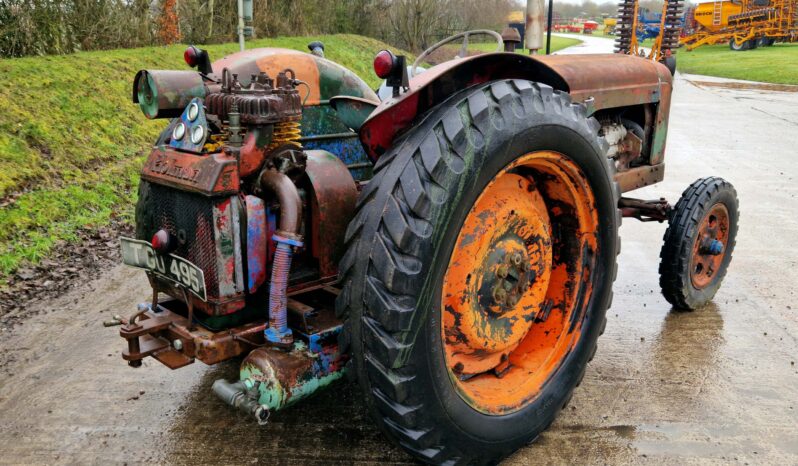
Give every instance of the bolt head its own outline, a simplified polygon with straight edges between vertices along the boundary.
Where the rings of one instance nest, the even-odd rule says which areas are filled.
[[[494,290],[493,295],[495,301],[499,304],[503,304],[505,301],[507,297],[507,293],[506,292],[501,286],[497,286]]]
[[[508,275],[509,271],[507,266],[506,265],[503,265],[499,266],[496,273],[498,277],[502,278],[506,278]]]

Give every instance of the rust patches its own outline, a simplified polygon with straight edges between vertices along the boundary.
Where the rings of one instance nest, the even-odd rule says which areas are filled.
[[[643,222],[654,221],[662,222],[668,220],[673,208],[664,197],[657,200],[644,200],[622,197],[619,201],[618,205],[621,210],[624,217],[634,217]]]
[[[242,178],[256,173],[261,167],[265,159],[266,149],[264,145],[258,143],[259,137],[260,129],[252,129],[248,133],[240,150],[240,154],[239,173]]]
[[[169,300],[156,305],[160,311],[156,314],[149,310],[141,313],[141,320],[128,322],[120,330],[120,336],[135,344],[123,353],[124,360],[138,363],[147,356],[152,356],[172,369],[180,368],[198,359],[206,364],[211,365],[239,356],[263,343],[263,331],[266,327],[265,318],[217,332],[201,327],[189,325],[187,305],[179,300]],[[180,350],[175,347],[175,341],[180,341]]]
[[[305,93],[301,96],[306,105],[318,105],[321,99],[320,86],[320,72],[312,55],[303,53],[287,53],[279,55],[279,60],[272,59],[272,56],[265,56],[256,61],[258,68],[271,76],[275,76],[280,72],[287,68],[293,70],[296,74],[297,78],[307,83],[309,88],[309,93],[306,98]]]
[[[644,165],[636,168],[632,168],[627,171],[616,173],[615,180],[619,185],[621,192],[626,192],[657,183],[664,179],[665,169],[665,164],[662,163],[654,165]]]
[[[672,76],[664,65],[653,61],[627,55],[611,54],[597,54],[595,55],[549,55],[536,57],[538,60],[550,67],[568,83],[570,93],[574,101],[583,101],[593,98],[592,105],[596,110],[656,102],[660,101],[661,87],[671,87]]]
[[[224,153],[218,153],[207,156],[196,155],[175,150],[161,145],[153,149],[142,170],[142,178],[149,181],[187,191],[210,195],[237,194],[240,184],[236,159]]]
[[[345,164],[336,156],[328,152],[320,150],[307,150],[306,172],[309,182],[311,225],[311,253],[319,261],[320,275],[325,278],[337,275],[337,263],[343,252],[343,240],[347,226],[353,214],[358,194],[356,184]]]
[[[717,272],[720,268],[726,253],[726,248],[729,237],[729,212],[724,204],[718,203],[713,206],[701,221],[693,248],[690,263],[690,276],[692,284],[696,289],[703,289],[710,285],[717,277]]]
[[[446,362],[459,393],[474,408],[489,414],[505,414],[519,409],[536,396],[579,340],[579,331],[592,291],[591,287],[597,244],[597,214],[591,189],[580,170],[565,156],[550,152],[535,152],[521,157],[506,167],[488,184],[471,209],[459,233],[444,280],[442,298],[442,329]],[[523,176],[518,174],[517,167],[524,167]]]
[[[654,163],[659,163],[663,152],[672,84],[672,78],[667,68],[662,64],[637,57],[616,54],[596,55],[538,56],[532,57],[511,53],[490,53],[442,63],[411,79],[409,91],[397,98],[386,100],[377,107],[361,128],[361,141],[370,157],[375,160],[391,146],[395,138],[409,127],[417,116],[434,107],[459,90],[492,80],[507,79],[524,79],[549,85],[556,89],[570,93],[574,101],[586,103],[589,113],[604,109],[624,107],[643,104],[657,104],[657,130],[652,148],[655,153]]]
[[[229,68],[232,73],[237,73],[242,81],[246,83],[251,75],[265,72],[273,77],[287,68],[292,69],[296,74],[297,78],[307,83],[308,87],[302,86],[301,97],[305,106],[321,105],[335,95],[347,95],[364,98],[371,101],[378,101],[376,94],[353,72],[329,60],[313,55],[289,49],[275,48],[259,48],[232,54],[213,63],[213,69],[218,74],[225,68]]]

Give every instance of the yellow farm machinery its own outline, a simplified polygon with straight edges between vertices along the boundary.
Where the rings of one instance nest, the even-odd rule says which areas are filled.
[[[728,1],[716,0],[698,4],[693,13],[695,28],[692,33],[680,39],[688,51],[704,45],[709,45],[728,42],[731,49],[737,51],[753,49],[759,46],[770,46],[777,42],[798,42],[798,0],[748,0]]]
[[[672,55],[679,44],[679,36],[682,28],[683,0],[664,0],[660,16],[651,21],[641,14],[638,0],[623,0],[619,3],[617,24],[615,28],[616,34],[615,53],[639,56],[664,63],[673,73],[675,69],[675,62]],[[645,38],[654,38],[654,43],[645,49],[640,45]]]

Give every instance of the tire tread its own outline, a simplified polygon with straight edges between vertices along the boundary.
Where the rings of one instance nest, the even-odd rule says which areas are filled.
[[[418,245],[433,233],[429,219],[432,204],[447,202],[443,182],[462,173],[470,151],[481,146],[490,126],[505,124],[505,113],[556,112],[583,123],[586,132],[591,132],[598,138],[598,124],[594,118],[587,118],[584,106],[571,102],[569,95],[537,83],[517,80],[494,82],[468,94],[444,112],[405,160],[396,155],[412,148],[410,135],[385,154],[375,166],[374,176],[358,200],[355,215],[345,237],[345,252],[340,269],[340,281],[343,287],[336,304],[337,314],[345,323],[341,339],[349,346],[353,338],[361,338],[362,357],[354,366],[356,376],[367,396],[367,405],[380,426],[402,446],[423,461],[444,464],[461,462],[463,454],[440,440],[444,434],[424,416],[412,365],[399,359],[400,353],[407,348],[396,338],[409,330],[418,290],[423,280]],[[380,216],[375,234],[369,238],[362,226],[376,215]],[[608,272],[615,277],[618,263],[614,260]],[[614,174],[614,164],[607,158],[607,173]],[[613,190],[616,200],[620,197],[620,188],[613,181]],[[385,189],[388,193],[384,203],[375,201]],[[606,142],[600,137],[599,146],[606,151]],[[616,210],[616,223],[620,225],[620,211]]]

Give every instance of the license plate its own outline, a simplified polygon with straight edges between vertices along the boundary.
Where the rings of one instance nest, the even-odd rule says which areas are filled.
[[[186,259],[170,254],[157,254],[149,242],[121,237],[121,248],[123,263],[130,266],[144,269],[181,287],[185,288],[203,301],[207,301],[204,277],[203,271],[198,267]]]

